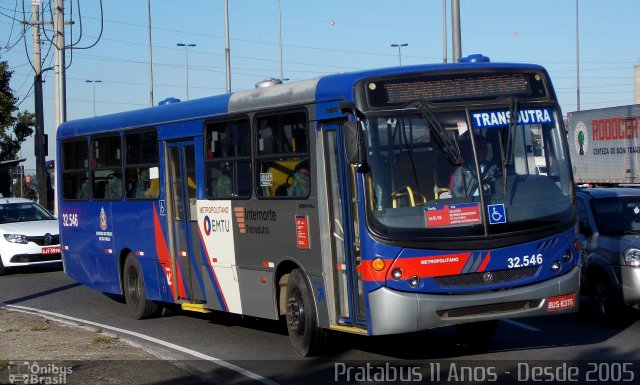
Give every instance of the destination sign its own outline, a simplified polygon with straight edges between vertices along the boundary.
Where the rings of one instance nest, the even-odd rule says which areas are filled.
[[[414,101],[439,102],[461,100],[487,100],[505,96],[510,96],[539,98],[546,97],[547,93],[544,84],[542,75],[538,73],[526,73],[518,72],[498,73],[494,72],[490,74],[464,73],[414,76],[406,78],[385,79],[377,81],[371,81],[366,84],[368,102],[371,107],[381,107],[391,105],[399,105]]]

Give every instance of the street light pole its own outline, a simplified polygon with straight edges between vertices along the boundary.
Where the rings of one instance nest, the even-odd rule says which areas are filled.
[[[189,70],[188,51],[188,47],[195,47],[196,45],[197,44],[189,43],[177,43],[176,45],[180,47],[184,47],[185,49],[186,74],[186,99],[189,100]]]
[[[96,83],[100,83],[103,81],[99,80],[85,80],[86,83],[92,83],[93,85],[93,108],[94,118],[96,115]]]
[[[224,0],[225,26],[225,48],[226,70],[226,92],[229,93],[231,92],[231,79],[230,56],[230,51],[229,32],[229,28],[228,5],[228,0]]]
[[[576,22],[576,43],[575,41],[576,47],[576,97],[577,111],[580,111],[581,107],[580,106],[580,80],[579,49],[579,5],[578,0],[576,0],[575,6],[576,8],[576,16],[575,14]]]
[[[398,51],[399,65],[402,66],[401,49],[401,47],[405,47],[409,45],[407,43],[397,44],[393,43],[395,44],[391,44],[390,46],[395,48],[396,46],[398,49]]]
[[[278,6],[279,28],[279,45],[280,67],[280,80],[284,82],[283,68],[282,37],[282,23],[281,6],[281,2],[282,1],[278,0]]]
[[[151,0],[148,0],[148,44],[149,66],[149,87],[150,103],[150,107],[154,106],[153,82],[153,65],[152,42],[152,32],[151,21],[152,23],[151,14]]]

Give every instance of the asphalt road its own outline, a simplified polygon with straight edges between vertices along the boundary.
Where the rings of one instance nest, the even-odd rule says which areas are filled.
[[[488,350],[482,350],[466,345],[451,327],[413,334],[376,337],[365,337],[346,334],[330,335],[330,347],[323,357],[301,358],[292,351],[284,325],[277,322],[216,312],[206,315],[173,311],[160,318],[140,321],[131,319],[122,300],[87,288],[68,278],[60,270],[39,268],[18,270],[0,278],[0,302],[58,313],[115,328],[111,332],[162,352],[163,356],[183,363],[224,383],[243,384],[255,383],[304,384],[418,382],[495,383],[530,382],[563,383],[575,378],[581,380],[573,383],[626,381],[630,379],[637,383],[640,379],[640,318],[636,312],[618,325],[605,325],[593,320],[587,312],[551,317],[521,319],[502,322]],[[142,336],[156,338],[155,342]]]

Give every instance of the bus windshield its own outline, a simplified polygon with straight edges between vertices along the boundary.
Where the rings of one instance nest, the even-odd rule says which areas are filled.
[[[530,106],[513,104],[509,107],[447,110],[436,111],[419,104],[417,108],[372,114],[367,117],[365,130],[369,171],[366,186],[368,219],[373,231],[383,236],[396,237],[428,238],[471,236],[484,236],[522,231],[567,224],[573,219],[569,157],[562,141],[561,118],[556,108],[549,106]],[[510,116],[518,116],[517,121],[511,122]]]

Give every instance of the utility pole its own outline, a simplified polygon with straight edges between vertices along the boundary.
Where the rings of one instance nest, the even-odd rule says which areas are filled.
[[[459,0],[451,0],[452,31],[453,62],[457,63],[462,56],[461,51],[461,37],[460,14],[460,5]]]
[[[66,95],[65,54],[64,23],[64,15],[63,0],[55,0],[54,11],[54,35],[53,42],[55,50],[54,57],[54,72],[55,82],[54,86],[55,114],[55,120],[54,124],[56,132],[58,126],[67,120],[66,113]]]
[[[41,56],[40,27],[39,12],[40,0],[32,0],[32,17],[31,24],[33,32],[34,58],[33,62],[34,76],[34,89],[36,125],[34,139],[34,150],[36,161],[36,185],[38,194],[37,197],[39,203],[47,209],[49,205],[47,190],[47,174],[45,158],[47,154],[47,144],[45,139],[43,109],[42,77]]]
[[[446,13],[447,15],[446,6],[446,0],[443,0],[443,52],[443,63],[447,63],[447,32]]]
[[[55,79],[54,84],[55,117],[54,128],[54,133],[57,134],[57,130],[59,125],[67,120],[66,113],[66,90],[65,67],[65,50],[64,27],[64,15],[63,0],[55,0],[54,13],[54,37],[53,42],[55,51],[54,56],[54,75]],[[58,205],[57,182],[57,174],[53,181],[53,185],[56,192],[54,195],[54,213],[57,212]],[[59,158],[57,161],[60,162]]]

